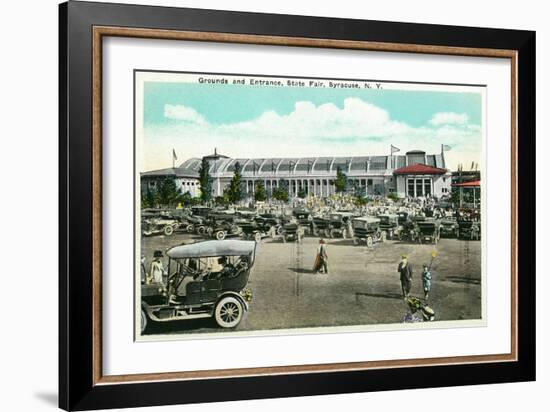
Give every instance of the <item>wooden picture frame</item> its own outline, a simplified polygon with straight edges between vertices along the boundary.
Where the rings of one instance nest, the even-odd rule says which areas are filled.
[[[59,46],[60,127],[59,160],[60,179],[59,312],[59,406],[66,410],[81,410],[327,394],[535,380],[535,166],[534,162],[535,144],[535,32],[523,31],[279,15],[82,2],[60,4]],[[503,354],[424,359],[375,361],[335,364],[301,365],[135,375],[102,376],[101,272],[102,258],[102,183],[107,177],[102,174],[102,40],[105,36],[324,48],[446,55],[495,57],[510,60],[512,68],[511,142],[512,228],[511,353]]]

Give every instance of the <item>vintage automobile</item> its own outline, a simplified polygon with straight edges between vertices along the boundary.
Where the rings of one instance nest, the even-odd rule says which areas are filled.
[[[345,237],[346,231],[348,228],[348,223],[353,216],[352,212],[334,212],[329,215],[329,237],[333,238],[338,237]]]
[[[398,219],[398,224],[402,226],[408,221],[410,220],[409,213],[405,211],[400,211],[397,213]]]
[[[354,235],[353,241],[356,246],[362,241],[366,242],[367,247],[372,247],[375,242],[385,242],[387,235],[385,231],[380,230],[380,219],[378,218],[368,216],[366,217],[359,217],[352,220]]]
[[[458,223],[458,238],[464,240],[481,240],[481,227],[480,222],[476,221],[466,220],[459,220]]]
[[[238,223],[241,230],[241,236],[245,239],[253,239],[257,242],[261,242],[262,238],[269,237],[274,238],[276,233],[276,227],[271,225],[262,219],[252,219],[252,220]]]
[[[179,226],[179,221],[171,217],[167,217],[159,212],[143,211],[141,217],[141,231],[143,236],[164,235],[171,236],[174,232]]]
[[[193,206],[191,209],[193,215],[196,216],[207,216],[212,210],[212,209],[206,206]]]
[[[297,208],[292,211],[292,215],[297,219],[298,224],[304,228],[304,232],[308,235],[312,233],[312,225],[313,217],[310,210],[305,208]]]
[[[256,222],[263,226],[267,229],[267,227],[273,227],[276,235],[281,235],[283,232],[283,227],[281,218],[277,215],[272,213],[260,213],[255,219]]]
[[[418,237],[418,242],[421,243],[429,242],[435,244],[439,241],[440,235],[440,221],[436,219],[427,218],[423,220],[419,220],[416,222]]]
[[[456,220],[454,219],[443,219],[441,222],[440,233],[440,237],[445,238],[457,238],[458,236],[458,224]]]
[[[319,236],[330,237],[330,219],[326,216],[318,215],[313,217],[312,224],[312,234],[315,236]]]
[[[418,234],[418,230],[415,217],[406,212],[398,212],[398,224],[400,228],[399,232],[397,234],[397,238],[401,241],[408,240],[412,241],[416,241]]]
[[[286,222],[283,226],[282,240],[285,244],[288,241],[296,241],[299,243],[301,242],[305,234],[304,227],[297,222],[296,218]]]
[[[255,260],[256,241],[231,240],[212,240],[174,247],[165,252],[169,259],[167,285],[159,284],[141,285],[141,333],[145,332],[152,322],[164,322],[202,318],[214,318],[219,327],[226,328],[236,328],[248,310],[248,305],[252,298],[252,292],[247,286],[249,276]],[[213,272],[212,260],[216,262],[221,269]],[[221,260],[222,264],[217,263]]]
[[[386,232],[389,239],[393,239],[394,237],[398,237],[403,227],[399,222],[399,216],[396,214],[382,214],[377,216],[380,220],[380,229]]]
[[[218,240],[222,240],[229,236],[235,237],[241,235],[242,231],[241,227],[235,223],[235,215],[215,214],[211,214],[204,220],[205,230],[205,234],[209,236]]]

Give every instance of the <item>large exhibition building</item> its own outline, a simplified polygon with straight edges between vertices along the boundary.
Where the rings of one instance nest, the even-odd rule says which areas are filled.
[[[242,178],[246,193],[250,195],[254,193],[256,182],[263,181],[268,195],[275,188],[283,185],[287,187],[291,196],[296,196],[301,191],[310,196],[325,197],[335,193],[335,181],[338,168],[345,173],[349,182],[362,188],[366,196],[385,195],[394,191],[401,197],[420,197],[433,196],[440,197],[450,192],[452,173],[446,168],[444,154],[427,154],[423,151],[415,150],[402,155],[331,157],[261,158],[250,159],[240,158],[230,158],[217,153],[205,157],[210,164],[210,174],[213,179],[213,196],[221,196],[233,177],[237,162],[242,168]],[[183,193],[189,192],[193,197],[201,194],[198,180],[201,158],[190,158],[177,167],[141,173],[142,189],[154,189],[161,179],[174,178],[177,186]]]

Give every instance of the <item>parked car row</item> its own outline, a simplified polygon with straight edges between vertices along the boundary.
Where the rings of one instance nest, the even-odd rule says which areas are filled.
[[[331,210],[315,211],[302,207],[277,212],[248,209],[214,209],[202,206],[196,206],[189,209],[163,210],[146,209],[142,211],[141,227],[143,236],[162,235],[169,236],[176,232],[186,232],[213,239],[220,240],[231,238],[260,241],[265,238],[280,238],[283,242],[292,241],[300,241],[306,236],[353,239],[354,245],[363,243],[370,247],[376,243],[384,243],[387,239],[394,240],[436,244],[441,237],[475,240],[481,239],[481,226],[479,221],[462,219],[447,216],[443,217],[417,213],[413,211],[399,210],[394,213],[384,210],[374,214],[365,214],[365,211],[349,210]]]

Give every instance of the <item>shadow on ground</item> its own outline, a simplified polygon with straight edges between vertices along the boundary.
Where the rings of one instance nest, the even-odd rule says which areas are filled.
[[[468,277],[451,276],[447,276],[442,280],[446,280],[455,283],[469,284],[476,285],[480,285],[481,281],[479,279]]]
[[[395,299],[402,300],[403,298],[404,297],[400,294],[394,293],[387,292],[389,293],[374,293],[356,292],[356,298],[363,297],[373,297],[380,298]]]

